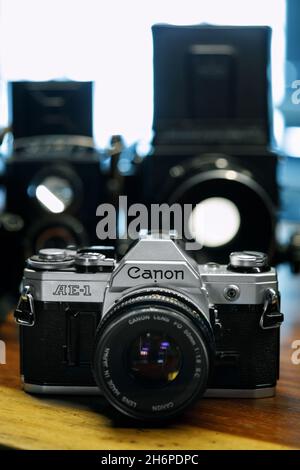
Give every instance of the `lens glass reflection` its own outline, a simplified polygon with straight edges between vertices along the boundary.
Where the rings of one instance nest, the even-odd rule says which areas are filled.
[[[61,213],[65,211],[72,203],[74,199],[74,193],[70,183],[67,179],[57,176],[47,176],[36,188],[36,196],[39,202],[48,210],[53,213]]]
[[[182,362],[182,355],[179,347],[175,340],[161,333],[148,331],[136,338],[129,351],[128,361],[130,371],[133,377],[146,387],[162,387],[174,381],[179,374]]]

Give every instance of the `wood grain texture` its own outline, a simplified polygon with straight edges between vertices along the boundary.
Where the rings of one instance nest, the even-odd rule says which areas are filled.
[[[25,394],[20,390],[17,328],[11,320],[0,328],[0,338],[7,343],[7,365],[0,365],[0,446],[24,449],[156,449],[280,449],[293,448],[300,449],[300,366],[293,365],[291,360],[292,350],[291,345],[294,340],[300,339],[300,277],[292,278],[283,267],[280,275],[283,304],[283,311],[287,314],[282,334],[281,378],[275,398],[257,400],[207,399],[201,400],[181,418],[165,427],[144,427],[120,418],[101,397],[60,398],[36,397]]]

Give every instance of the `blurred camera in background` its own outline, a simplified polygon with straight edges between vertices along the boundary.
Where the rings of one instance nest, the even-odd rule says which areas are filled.
[[[278,208],[278,190],[276,178],[278,155],[272,151],[271,88],[269,78],[271,31],[269,27],[234,27],[154,25],[153,30],[154,62],[154,114],[153,127],[155,134],[152,153],[145,160],[142,166],[142,191],[148,204],[164,202],[186,204],[193,204],[194,210],[186,225],[191,234],[204,248],[195,255],[198,263],[212,260],[223,263],[229,252],[246,248],[265,251],[274,260],[276,247],[275,240],[276,213]]]
[[[14,138],[13,151],[7,161],[3,179],[6,193],[6,206],[1,229],[5,240],[4,261],[9,270],[9,276],[4,280],[1,311],[5,312],[18,293],[24,261],[29,256],[37,250],[44,248],[59,247],[63,248],[69,245],[82,246],[96,241],[96,208],[105,198],[105,181],[100,167],[102,154],[95,149],[92,134],[92,82],[15,82],[10,84],[12,108],[12,130]]]

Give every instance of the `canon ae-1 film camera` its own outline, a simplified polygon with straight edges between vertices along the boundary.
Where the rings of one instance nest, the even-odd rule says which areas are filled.
[[[254,252],[231,253],[229,265],[208,264],[199,266],[184,250],[172,235],[144,234],[118,264],[102,247],[77,250],[46,249],[29,259],[24,273],[23,290],[15,314],[21,333],[21,368],[24,390],[31,393],[96,394],[101,392],[116,409],[131,417],[145,419],[162,419],[178,413],[202,395],[214,397],[268,397],[274,394],[279,371],[279,328],[283,320],[279,305],[279,296],[276,271],[269,267],[266,255]]]

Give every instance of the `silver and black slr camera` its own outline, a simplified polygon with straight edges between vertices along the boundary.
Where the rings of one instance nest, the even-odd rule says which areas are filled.
[[[284,317],[281,313],[276,271],[269,267],[266,254],[254,252],[232,252],[228,265],[209,264],[199,265],[190,258],[172,234],[167,236],[144,234],[118,264],[101,246],[78,250],[44,249],[28,260],[24,275],[23,290],[15,314],[16,319],[20,326],[21,348],[21,370],[24,389],[28,393],[61,394],[103,394],[116,409],[129,416],[142,419],[161,419],[177,414],[201,396],[258,398],[273,396],[279,372],[279,330]]]

